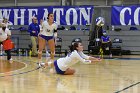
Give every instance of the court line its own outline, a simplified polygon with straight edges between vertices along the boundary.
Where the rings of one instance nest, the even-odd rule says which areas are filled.
[[[9,72],[0,73],[1,74],[3,74],[13,72],[19,71],[25,69],[27,66],[27,64],[23,62],[17,61],[15,62],[19,62],[25,64],[25,66],[19,69],[9,71]],[[11,64],[12,64],[12,63],[11,62]]]
[[[140,82],[138,82],[136,83],[124,88],[125,89],[120,90],[116,92],[113,93],[119,93],[124,91],[137,85],[140,84]]]
[[[111,73],[121,78],[125,81],[127,81],[131,83],[132,85],[134,82],[135,81],[127,77],[122,74],[119,73],[105,65],[101,65],[103,64],[99,65],[100,66],[101,66],[105,69],[109,71]]]
[[[128,81],[132,84],[131,85],[127,87],[126,87],[123,89],[116,92],[113,93],[118,93],[123,92],[123,91],[128,89],[139,84],[140,84],[140,82],[135,83],[134,83],[134,82],[135,81],[131,79],[125,76],[124,76],[117,72],[105,65],[101,65],[103,64],[99,65],[101,66],[105,69],[109,71],[111,72],[109,73],[115,74],[115,75],[120,77],[121,78],[126,81]],[[133,83],[135,84],[133,84],[131,83]]]
[[[40,67],[37,67],[37,68],[31,70],[25,71],[25,72],[21,72],[16,74],[2,75],[2,76],[0,76],[0,79],[1,77],[6,77],[6,76],[16,76],[16,75],[20,75],[20,74],[26,74],[26,73],[32,72],[38,70]],[[13,60],[17,62],[21,62],[17,60]],[[27,67],[27,64],[23,62],[22,63],[26,64]],[[27,60],[24,60],[24,61],[27,61]],[[29,62],[32,62],[32,61],[29,61]],[[23,61],[23,60],[22,60]],[[20,69],[19,70],[20,70]],[[18,70],[17,71],[18,71]]]
[[[22,72],[15,74],[6,75],[0,76],[0,77],[13,76],[24,74],[38,70],[40,67],[37,67],[37,68],[23,72]]]

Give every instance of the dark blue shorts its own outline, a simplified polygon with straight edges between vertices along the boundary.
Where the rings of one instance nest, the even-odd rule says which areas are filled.
[[[57,64],[57,60],[54,61],[54,66],[57,74],[61,74],[64,75],[65,71],[63,71],[60,69],[59,68]]]
[[[53,38],[55,37],[51,36],[39,35],[39,36],[48,41],[52,39],[55,39]]]

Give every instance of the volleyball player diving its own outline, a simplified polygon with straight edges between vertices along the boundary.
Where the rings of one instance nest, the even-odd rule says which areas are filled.
[[[44,67],[54,67],[55,71],[57,74],[66,75],[71,75],[75,73],[75,69],[70,68],[71,66],[79,62],[81,62],[85,64],[90,64],[92,63],[101,61],[101,59],[90,56],[87,55],[83,53],[83,47],[82,43],[78,42],[76,42],[71,46],[72,48],[72,52],[67,55],[66,57],[60,58],[56,60],[53,62],[49,61],[44,64]]]

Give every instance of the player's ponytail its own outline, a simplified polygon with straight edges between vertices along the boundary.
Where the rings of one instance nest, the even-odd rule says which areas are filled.
[[[70,45],[70,50],[71,52],[75,50],[77,50],[78,44],[81,42],[73,42],[71,46]]]

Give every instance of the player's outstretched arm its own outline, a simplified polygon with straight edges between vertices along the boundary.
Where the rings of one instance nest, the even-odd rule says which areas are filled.
[[[91,63],[100,62],[103,60],[101,59],[98,58],[91,60]]]
[[[98,58],[90,56],[89,59],[90,60],[94,60],[98,59]]]

